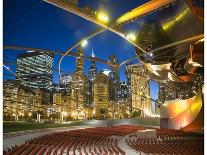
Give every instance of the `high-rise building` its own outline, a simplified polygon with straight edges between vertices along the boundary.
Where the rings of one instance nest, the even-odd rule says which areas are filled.
[[[66,75],[62,75],[61,80],[59,85],[59,89],[60,89],[68,94],[71,94],[72,78],[72,75],[70,74],[64,74]]]
[[[131,102],[131,80],[129,70],[128,64],[129,65],[128,63],[125,68],[125,73],[124,71],[127,81],[127,93],[128,101]]]
[[[3,114],[5,118],[10,117],[13,113],[17,113],[18,111],[18,109],[17,109],[19,105],[18,98],[18,92],[20,84],[20,81],[14,80],[7,80],[3,82]]]
[[[119,75],[119,68],[111,67],[110,68],[110,72],[111,70],[110,75],[114,84],[119,85],[120,80]],[[109,59],[110,63],[114,65],[118,65],[119,64],[118,59],[114,56],[116,55],[110,55]]]
[[[3,84],[3,98],[4,116],[7,117],[3,119],[7,120],[9,118],[13,120],[15,118],[16,121],[18,121],[18,118],[26,116],[31,112],[38,112],[42,110],[41,108],[42,104],[45,104],[45,102],[47,99],[46,95],[42,91],[35,89],[37,90],[32,90],[29,87],[22,85],[20,80],[5,80]]]
[[[24,82],[22,82],[22,84],[30,87],[33,89],[43,89],[47,91],[51,91],[52,90],[52,86],[53,66],[53,60],[54,62],[53,54],[52,54],[45,52],[40,52],[37,51],[28,53],[23,54],[19,54],[17,60],[17,68],[16,72],[17,76],[21,78]]]
[[[120,87],[117,89],[117,100],[120,101],[124,101],[128,100],[128,88],[127,83],[123,81],[124,82],[120,82],[120,86],[119,84]]]
[[[61,78],[61,79],[60,83],[66,85],[66,84],[70,84],[72,81],[72,75],[70,74],[64,74],[66,75],[62,75]]]
[[[56,88],[55,86],[52,92],[52,94],[53,98],[52,96],[53,105],[57,105],[61,106],[62,104],[61,98],[62,94],[62,91],[59,89],[58,84]]]
[[[109,100],[110,94],[110,86],[108,78],[103,72],[99,72],[97,75],[96,80],[94,82],[94,103],[95,117],[100,118],[105,118],[108,114]]]
[[[65,83],[63,84],[53,84],[52,99],[53,106],[54,110],[56,110],[58,112],[63,114],[63,112],[68,114],[67,115],[68,117],[73,118],[72,115],[72,113],[74,109],[71,107],[72,101],[71,93],[69,92],[68,91],[68,90],[61,86],[66,85],[68,84]],[[60,115],[61,117],[62,120],[62,115]],[[70,85],[70,82],[69,83]]]
[[[89,80],[91,81],[94,81],[96,79],[97,71],[96,63],[93,59],[91,62],[91,65],[89,69],[89,74],[88,72],[89,76]],[[93,51],[92,49],[92,56],[94,59],[95,55]]]
[[[93,60],[91,62],[91,67],[90,65],[88,76],[89,74],[89,104],[92,105],[93,105],[93,101],[94,103],[93,98],[94,100],[93,93],[94,95],[93,85],[96,78],[97,72],[96,62]],[[92,56],[94,59],[95,55],[93,51],[93,48],[92,51]]]
[[[84,60],[83,55],[84,57],[84,52],[82,48],[80,47],[79,46],[77,53],[78,57],[76,57],[76,68],[72,76],[72,87],[71,85],[72,93],[72,98],[73,102],[72,107],[73,109],[77,109],[78,108],[83,110],[83,109],[88,103],[88,81],[86,75],[84,73]]]
[[[128,65],[128,72],[130,76],[131,86],[131,91],[132,107],[132,111],[141,110],[141,117],[150,117],[150,116],[152,112],[152,108],[151,101],[148,99],[150,95],[150,90],[148,77],[148,73],[147,69],[143,66],[139,64],[135,64],[131,65]]]
[[[119,74],[119,69],[115,67],[110,67],[110,70],[109,75],[112,82],[112,87],[110,93],[110,100],[116,101],[117,100],[116,96],[117,98],[117,93],[119,86],[120,81]],[[110,55],[109,60],[109,61],[113,66],[114,64],[114,66],[119,64],[118,59],[114,56],[116,55]]]

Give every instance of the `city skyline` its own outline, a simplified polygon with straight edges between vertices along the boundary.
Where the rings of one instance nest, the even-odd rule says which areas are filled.
[[[97,26],[86,21],[67,12],[52,6],[44,2],[30,1],[31,2],[25,1],[20,3],[23,4],[18,8],[14,7],[17,2],[13,1],[14,2],[4,1],[4,8],[5,9],[4,16],[4,45],[16,45],[28,47],[42,48],[51,49],[64,52],[68,48],[77,40],[92,31]],[[99,35],[89,40],[88,39],[88,44],[84,49],[86,56],[91,56],[93,47],[94,52],[96,56],[102,59],[107,60],[111,54],[115,54],[120,63],[130,58],[135,56],[135,51],[134,47],[124,40],[108,31],[106,31]],[[61,65],[61,70],[72,74],[74,72],[75,62],[75,58],[71,57],[65,57]],[[131,4],[127,4],[126,8],[118,7],[114,11],[110,12],[110,18],[112,19],[118,16],[124,12],[133,8],[134,5],[139,5],[144,2],[133,1]],[[4,50],[4,61],[10,61],[15,62],[15,59],[19,53],[24,53],[25,51]],[[106,4],[110,3],[106,1],[104,4],[98,3],[98,2],[91,4],[93,2],[86,3],[88,2],[80,2],[80,6],[91,5],[97,8],[104,6],[107,11],[110,10],[109,5]],[[152,84],[152,91],[153,98],[157,98],[158,91],[158,87]],[[96,64],[98,71],[104,69],[108,69],[108,66],[97,62]],[[124,73],[125,66],[123,66],[120,71],[120,77],[121,81],[126,81]],[[87,75],[90,65],[90,61],[86,60],[84,61],[85,65],[84,71]],[[58,69],[57,65],[60,58],[60,55],[54,55],[54,63],[55,69]],[[53,79],[54,83],[59,83],[59,79],[58,72],[54,71]],[[137,30],[137,25],[136,28],[133,24],[128,26],[131,29]],[[120,4],[114,1],[112,5],[120,5],[120,6],[124,3],[120,1]],[[62,22],[64,18],[69,19],[74,19],[67,22],[68,23]],[[16,69],[14,65],[8,65],[14,72]],[[10,76],[4,76],[4,80],[12,77]],[[4,71],[5,74],[9,74],[5,69]],[[46,23],[44,20],[44,18],[48,19]],[[27,9],[31,6],[31,10]],[[155,18],[154,14],[151,18]],[[76,53],[76,49],[72,51]],[[134,62],[138,62],[136,59]],[[119,46],[121,43],[122,47]]]
[[[204,44],[205,40],[204,29],[204,0],[112,0],[7,0],[3,0],[3,75],[2,104],[3,154],[8,155],[13,154],[17,155],[72,154],[88,155],[117,154],[125,155],[146,154],[193,154],[200,155],[205,154],[204,145],[205,122],[204,55]]]

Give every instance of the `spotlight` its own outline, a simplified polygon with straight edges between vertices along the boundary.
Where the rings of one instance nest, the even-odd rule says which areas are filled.
[[[87,40],[83,40],[81,44],[82,47],[85,47],[87,44],[88,43]]]

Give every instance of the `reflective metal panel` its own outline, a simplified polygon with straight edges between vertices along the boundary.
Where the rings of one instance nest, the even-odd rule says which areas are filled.
[[[200,19],[198,15],[196,15],[192,8],[189,7],[190,5],[193,6],[191,1],[187,2],[187,0],[177,0],[175,4],[174,5],[169,7],[166,9],[164,9],[158,13],[159,15],[160,21],[162,26],[165,31],[170,37],[173,41],[176,41],[185,39],[196,35],[201,34],[204,32],[204,22]]]

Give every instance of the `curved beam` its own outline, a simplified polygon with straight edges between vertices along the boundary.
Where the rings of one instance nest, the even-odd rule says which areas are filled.
[[[82,9],[81,9],[66,1],[60,0],[43,0],[46,2],[56,6],[67,11],[77,15],[83,18],[100,26],[118,35],[123,38],[129,42],[133,45],[141,50],[146,53],[146,52],[141,46],[130,40],[121,32],[115,29],[110,26],[108,26],[100,21],[99,21],[91,15],[89,15]],[[133,19],[136,18],[140,17],[148,13],[155,11],[160,8],[173,2],[175,2],[175,0],[153,0],[141,6],[139,6],[135,9],[134,9],[130,12],[125,14],[119,18],[118,19],[115,23],[118,24],[120,24]]]
[[[146,52],[141,46],[130,40],[121,32],[115,29],[110,25],[109,26],[99,21],[93,16],[89,15],[81,9],[65,1],[59,0],[43,0],[46,2],[56,6],[69,12],[77,15],[85,19],[102,27],[118,35],[126,40],[136,47],[140,49],[142,51],[146,53]],[[117,21],[114,23],[115,25],[123,23],[123,22],[120,21],[122,20],[118,21]],[[143,16],[145,14],[137,14],[137,16],[136,18]],[[155,10],[149,10],[145,12],[150,12]],[[169,0],[167,1],[171,1],[173,0]],[[118,18],[119,20],[122,16],[119,18]],[[139,8],[138,6],[137,8]],[[125,14],[124,15],[125,17]]]
[[[170,47],[175,46],[182,44],[189,43],[194,41],[199,40],[203,38],[204,38],[204,34],[200,34],[196,36],[195,36],[182,40],[178,41],[165,45],[162,46],[155,49],[148,51],[151,53],[155,52],[156,51],[162,50]]]
[[[61,68],[61,64],[63,59],[67,54],[71,53],[71,51],[82,43],[82,41],[87,40],[100,33],[106,30],[104,28],[101,28],[97,29],[98,30],[92,32],[88,35],[77,42],[70,48],[68,49],[67,50],[64,55],[60,58],[58,65],[59,73],[59,75],[60,81],[62,76],[61,75],[61,70],[60,72]]]
[[[3,46],[3,49],[18,50],[34,51],[38,51],[43,53],[46,52],[55,54],[64,55],[66,54],[63,52],[58,51],[54,50],[45,49],[37,48],[26,47],[20,46],[11,46],[7,45],[9,46]],[[105,60],[103,60],[100,58],[88,56],[80,56],[75,53],[71,52],[69,52],[68,51],[67,56],[78,57],[82,57],[87,60],[90,60],[99,62],[103,64],[106,64],[113,67],[119,67],[115,65],[114,65],[109,62]]]
[[[156,10],[161,8],[166,5],[167,5],[176,1],[177,0],[152,0],[136,8],[129,12],[128,12],[118,19],[117,23],[122,23],[127,21],[132,20],[140,16],[142,16],[150,13],[151,12],[156,11]]]
[[[47,2],[63,9],[70,12],[75,14],[100,26],[102,26],[102,28],[98,29],[90,34],[83,38],[70,48],[66,51],[65,55],[63,55],[60,60],[58,65],[59,71],[59,76],[61,80],[61,74],[60,69],[61,71],[61,66],[60,66],[64,57],[68,53],[79,45],[80,45],[82,41],[87,40],[100,33],[105,31],[107,29],[117,34],[128,41],[141,50],[145,53],[147,52],[139,45],[139,46],[130,40],[123,34],[115,29],[113,27],[117,25],[122,24],[127,21],[140,17],[148,13],[156,10],[162,7],[175,1],[176,0],[154,0],[144,4],[144,5],[138,7],[130,12],[126,13],[113,22],[111,22],[110,26],[107,26],[101,22],[97,21],[94,17],[88,15],[81,9],[75,6],[70,4],[70,3],[59,0],[44,0]]]

